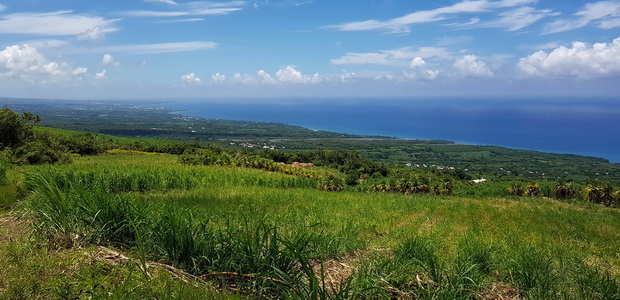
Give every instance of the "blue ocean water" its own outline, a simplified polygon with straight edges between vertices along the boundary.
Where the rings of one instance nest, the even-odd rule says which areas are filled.
[[[181,114],[206,118],[285,123],[314,129],[356,134],[389,136],[402,138],[451,140],[459,143],[491,145],[558,153],[568,153],[606,158],[613,162],[620,162],[620,99],[511,99],[507,98],[489,99],[381,99],[367,100],[345,99],[250,99],[244,100],[240,99],[168,102],[158,106],[179,110]]]

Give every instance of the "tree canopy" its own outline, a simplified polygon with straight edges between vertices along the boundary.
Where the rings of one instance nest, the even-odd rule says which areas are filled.
[[[7,108],[2,108],[0,111],[0,149],[3,149],[7,147],[15,148],[20,146],[27,142],[33,135],[32,126],[40,121],[39,117],[27,112],[21,115]]]

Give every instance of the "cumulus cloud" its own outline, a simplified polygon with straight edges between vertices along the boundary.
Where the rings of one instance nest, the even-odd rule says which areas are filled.
[[[257,73],[259,80],[262,83],[271,84],[275,84],[276,82],[276,80],[269,74],[265,71],[263,70],[259,70]]]
[[[273,84],[271,85],[280,84],[316,84],[322,82],[323,78],[318,73],[311,75],[306,75],[297,70],[295,66],[288,66],[278,70],[273,76],[266,71],[261,69],[254,76],[246,74],[236,73],[229,79],[218,73],[218,79],[220,83],[226,80],[237,83],[246,84]],[[215,76],[211,79],[216,83]]]
[[[221,84],[225,82],[226,80],[226,76],[217,72],[219,73],[213,74],[211,78],[213,82],[217,84]]]
[[[95,74],[95,79],[102,80],[108,79],[107,78],[106,74],[107,72],[106,70],[102,70],[104,71]]]
[[[247,74],[235,73],[232,78],[232,81],[243,84],[255,84],[259,82],[252,76]]]
[[[409,80],[423,81],[432,80],[436,79],[439,75],[440,72],[437,70],[430,69],[427,65],[425,60],[421,57],[416,57],[410,61],[410,71],[404,70],[402,71],[404,79]]]
[[[102,64],[104,65],[119,66],[120,64],[119,62],[115,61],[114,57],[110,54],[104,54],[103,58],[102,59]]]
[[[75,69],[74,69],[72,73],[73,75],[78,76],[83,75],[87,73],[88,68],[84,67],[79,67]]]
[[[101,33],[108,33],[118,31],[118,28],[114,26],[118,19],[107,19],[96,16],[80,14],[75,14],[71,11],[58,11],[49,13],[16,13],[3,16],[0,20],[0,33],[7,34],[24,34],[54,36],[76,36],[83,35],[92,30],[98,27]]]
[[[474,55],[466,55],[454,61],[453,68],[456,70],[462,75],[476,77],[489,77],[493,76],[493,72],[489,68],[485,62],[480,60]]]
[[[341,83],[347,83],[355,81],[356,75],[356,73],[354,72],[349,72],[345,70],[342,70],[341,73],[338,78]]]
[[[95,26],[94,28],[90,29],[87,30],[77,35],[77,40],[82,41],[89,41],[98,42],[105,41],[105,34],[103,30],[100,26]]]
[[[620,27],[620,2],[616,1],[601,1],[599,2],[589,3],[585,5],[583,9],[576,13],[573,18],[567,19],[561,19],[553,22],[548,25],[545,30],[545,33],[554,33],[572,30],[586,26],[593,22],[598,22],[598,27],[604,29],[610,29]]]
[[[0,77],[24,81],[31,83],[44,83],[69,80],[73,77],[86,73],[86,68],[80,68],[73,70],[68,64],[61,62],[49,61],[33,47],[28,45],[19,46],[13,45],[0,52]]]
[[[373,30],[382,31],[390,33],[406,33],[410,32],[410,26],[414,24],[431,23],[445,20],[452,15],[489,12],[501,9],[516,7],[537,2],[537,0],[504,0],[500,1],[478,0],[466,0],[447,6],[431,10],[418,11],[396,18],[384,21],[374,20],[368,20],[356,22],[352,22],[328,27],[343,31],[364,31]]]
[[[276,76],[278,80],[278,82],[285,83],[303,84],[306,83],[320,83],[321,79],[318,72],[311,76],[307,76],[303,74],[299,71],[293,66],[288,66],[281,69],[276,72]]]
[[[416,57],[411,60],[410,65],[411,68],[415,68],[424,66],[426,63],[422,57]]]
[[[193,72],[186,75],[183,75],[181,78],[182,81],[186,83],[193,84],[198,84],[202,83],[202,80]]]
[[[570,48],[561,46],[553,50],[548,53],[541,50],[519,60],[518,67],[522,73],[529,76],[546,77],[563,77],[594,78],[620,75],[620,37],[609,43],[597,43],[590,46],[582,42],[574,42]]]

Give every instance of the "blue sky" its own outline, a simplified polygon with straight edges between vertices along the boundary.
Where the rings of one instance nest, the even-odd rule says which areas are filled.
[[[184,1],[180,0],[0,0],[0,96],[93,99],[249,97],[305,97],[470,96],[617,96],[620,89],[620,1],[480,0],[461,1],[455,0],[425,1],[388,0],[313,0]]]

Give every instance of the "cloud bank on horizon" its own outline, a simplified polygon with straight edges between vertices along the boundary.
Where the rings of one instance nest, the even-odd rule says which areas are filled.
[[[292,0],[204,1],[160,0],[94,1],[64,1],[60,4],[42,0],[0,0],[0,97],[104,98],[299,96],[434,96],[535,95],[615,96],[620,92],[617,82],[620,77],[620,0],[594,1],[509,0],[372,1],[296,1]]]

